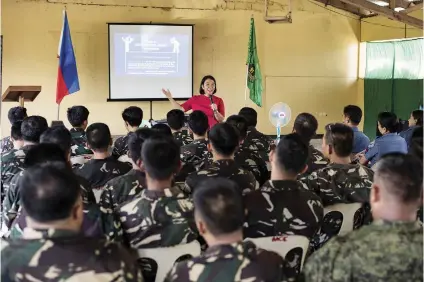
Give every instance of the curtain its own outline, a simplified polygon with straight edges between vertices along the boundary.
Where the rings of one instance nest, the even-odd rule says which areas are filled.
[[[364,88],[364,131],[372,140],[376,135],[377,114],[382,111],[392,111],[396,113],[398,117],[404,120],[408,119],[411,111],[419,108],[423,101],[424,56],[423,52],[424,42],[423,38],[399,41],[371,42],[367,42],[366,47],[366,62]]]

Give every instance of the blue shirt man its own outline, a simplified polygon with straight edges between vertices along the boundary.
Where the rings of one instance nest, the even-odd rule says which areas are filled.
[[[352,126],[353,134],[354,132],[353,148],[352,153],[356,154],[361,152],[367,149],[370,143],[370,139],[362,132],[356,126]]]
[[[349,105],[344,108],[343,113],[343,123],[351,127],[354,133],[353,148],[352,153],[355,154],[362,152],[367,149],[370,142],[369,138],[362,132],[357,128],[362,119],[362,112],[361,108],[355,105]]]
[[[410,147],[411,139],[412,139],[412,135],[415,129],[419,127],[420,126],[414,126],[410,127],[406,130],[399,133],[399,135],[405,139],[408,148]]]
[[[391,153],[402,153],[406,154],[408,152],[406,143],[405,139],[395,133],[388,133],[378,138],[368,146],[368,150],[365,154],[365,158],[369,161],[370,166],[372,166],[384,155]]]

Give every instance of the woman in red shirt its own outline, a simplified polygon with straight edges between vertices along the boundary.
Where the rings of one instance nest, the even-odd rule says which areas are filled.
[[[217,91],[216,86],[216,79],[212,76],[208,75],[202,79],[199,91],[200,95],[196,95],[191,98],[182,104],[181,105],[172,98],[172,94],[169,90],[161,89],[164,94],[175,108],[181,109],[185,112],[191,110],[199,110],[203,112],[207,115],[209,123],[209,128],[211,128],[216,124],[224,121],[225,117],[225,110],[224,103],[222,99],[214,95]]]

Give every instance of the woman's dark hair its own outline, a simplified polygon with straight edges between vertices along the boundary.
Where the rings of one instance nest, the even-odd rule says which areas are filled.
[[[214,77],[210,75],[206,75],[208,76],[204,76],[201,81],[199,92],[202,95],[206,94],[205,93],[204,89],[202,87],[206,81],[206,80],[210,79],[210,80],[214,81],[215,85],[215,88],[213,93],[214,95],[217,91],[217,86],[216,81]]]
[[[423,126],[418,126],[420,127],[415,128],[412,134],[411,138],[411,142],[409,148],[408,153],[417,157],[422,163],[423,161]]]
[[[419,126],[423,126],[423,111],[421,110],[415,110],[413,111],[412,111],[411,115],[416,121],[417,119],[416,125]]]
[[[378,122],[379,122],[381,127],[384,128],[391,133],[396,133],[398,129],[398,120],[397,115],[391,112],[380,112],[378,116]]]

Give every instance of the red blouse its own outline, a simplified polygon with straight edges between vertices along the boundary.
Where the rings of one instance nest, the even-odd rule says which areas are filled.
[[[203,112],[207,115],[209,123],[209,128],[211,128],[216,124],[219,122],[215,119],[213,111],[211,107],[211,103],[210,98],[205,95],[196,95],[191,98],[187,101],[181,105],[184,109],[184,111],[192,110],[194,110],[192,111],[199,110]],[[213,101],[217,106],[217,110],[221,115],[225,116],[225,110],[224,103],[222,99],[214,95],[212,97]]]

